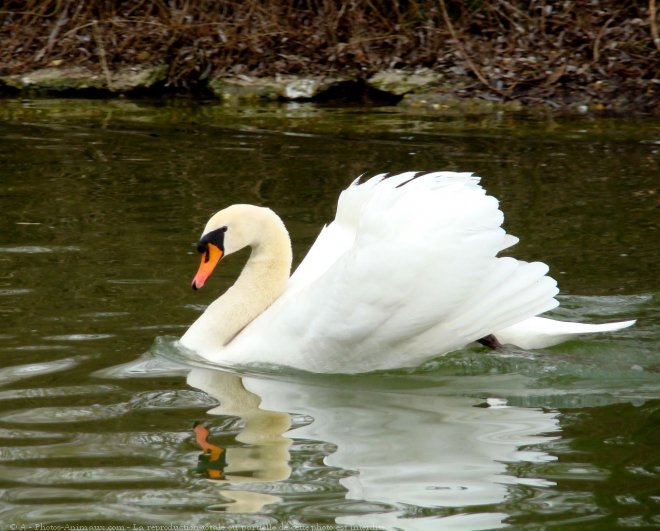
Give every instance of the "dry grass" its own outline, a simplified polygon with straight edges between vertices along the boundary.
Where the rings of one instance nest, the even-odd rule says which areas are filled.
[[[491,98],[564,101],[586,94],[603,99],[625,98],[635,107],[652,107],[660,90],[660,47],[655,0],[605,0],[568,2],[545,0],[423,0],[397,1],[375,0],[92,0],[85,2],[74,0],[6,0],[0,13],[0,74],[19,73],[51,65],[82,65],[101,71],[119,66],[163,62],[169,64],[169,86],[190,90],[215,73],[270,75],[281,73],[348,73],[364,77],[384,68],[426,67],[455,76],[470,76],[475,83],[465,91]]]

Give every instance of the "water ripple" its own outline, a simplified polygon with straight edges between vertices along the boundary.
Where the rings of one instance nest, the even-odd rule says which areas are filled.
[[[45,336],[43,339],[55,341],[91,341],[95,340],[111,338],[115,336],[115,334],[88,334],[79,333],[75,334],[68,334],[49,336]]]
[[[0,253],[34,254],[40,254],[58,252],[76,252],[81,250],[81,248],[77,246],[49,246],[51,247],[43,246],[0,246]]]
[[[78,385],[59,387],[39,388],[17,389],[0,391],[0,400],[9,400],[29,398],[38,398],[40,397],[47,398],[67,396],[88,396],[92,395],[114,393],[120,391],[120,388],[114,385],[105,384],[107,385]]]
[[[32,289],[24,288],[2,288],[4,289],[0,289],[0,296],[8,296],[21,295],[32,292],[33,291]]]
[[[0,383],[5,384],[26,378],[62,371],[73,368],[87,358],[86,356],[77,356],[45,362],[11,366],[0,369]]]
[[[0,480],[30,485],[61,485],[65,486],[82,485],[93,488],[95,484],[104,485],[111,483],[116,483],[122,486],[133,485],[137,486],[144,483],[165,482],[176,482],[182,471],[174,468],[165,469],[161,467],[139,466],[128,467],[124,466],[111,467],[105,466],[87,468],[78,466],[74,467],[32,467],[28,469],[24,467],[5,466],[0,472]]]
[[[96,422],[120,417],[126,413],[129,409],[128,402],[123,404],[103,405],[94,405],[78,407],[75,408],[66,406],[62,407],[41,407],[19,410],[2,415],[3,422],[23,424],[56,424],[86,422]]]

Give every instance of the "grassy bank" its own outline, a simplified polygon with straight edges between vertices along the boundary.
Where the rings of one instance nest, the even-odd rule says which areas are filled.
[[[655,0],[605,0],[566,2],[544,0],[400,1],[370,0],[197,0],[92,0],[85,2],[73,0],[7,0],[0,11],[0,74],[20,74],[46,67],[83,66],[102,74],[124,66],[167,64],[167,87],[183,91],[200,90],[211,75],[346,74],[365,78],[387,68],[428,68],[461,81],[459,95],[561,107],[585,99],[619,111],[657,112],[660,90],[660,41],[658,37],[658,10]]]

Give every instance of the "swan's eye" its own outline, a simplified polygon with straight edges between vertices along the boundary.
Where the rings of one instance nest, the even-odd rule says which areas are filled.
[[[205,253],[205,261],[207,262],[210,256],[208,247],[211,243],[224,252],[224,236],[228,228],[224,226],[204,235],[197,244],[197,249],[200,254]]]

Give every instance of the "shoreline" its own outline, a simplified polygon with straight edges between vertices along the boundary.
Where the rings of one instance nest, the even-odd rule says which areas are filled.
[[[412,2],[373,0],[366,2],[338,2],[334,0],[202,0],[198,2],[100,1],[25,0],[9,2],[0,13],[0,95],[109,98],[142,96],[159,97],[172,94],[229,101],[315,101],[335,104],[410,105],[436,110],[470,108],[555,111],[617,115],[660,116],[660,4],[655,0],[600,0],[588,3],[562,2],[419,0]]]
[[[562,114],[592,114],[616,116],[660,116],[660,105],[655,108],[638,107],[626,97],[605,101],[587,90],[560,101],[530,97],[505,98],[490,94],[486,91],[475,91],[474,82],[466,76],[447,76],[426,68],[410,69],[389,69],[378,72],[366,79],[355,76],[285,74],[272,76],[226,75],[211,76],[194,90],[184,91],[167,85],[168,64],[149,66],[128,66],[114,71],[96,72],[86,67],[69,67],[53,66],[25,73],[0,76],[0,97],[54,97],[103,99],[124,98],[164,98],[172,95],[218,101],[227,104],[243,104],[273,102],[311,102],[336,105],[396,106],[440,112],[463,112],[480,114],[493,111],[516,112],[550,112]]]

